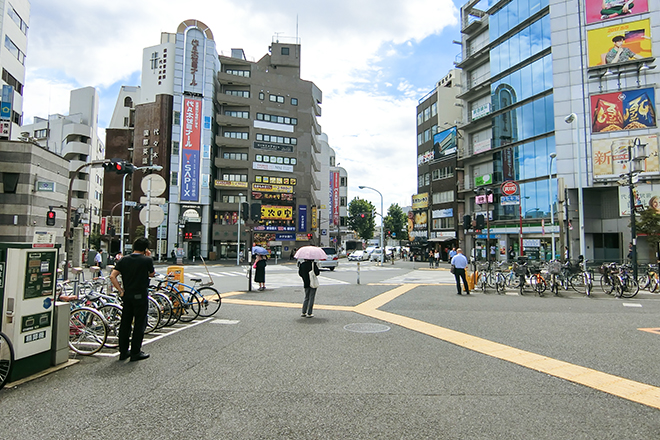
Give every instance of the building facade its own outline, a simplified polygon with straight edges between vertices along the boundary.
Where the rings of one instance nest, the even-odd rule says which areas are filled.
[[[27,52],[27,37],[30,14],[30,0],[2,0],[0,4],[0,11],[2,15],[0,19],[0,32],[4,47],[0,51],[0,65],[2,69],[2,82],[3,87],[2,102],[2,112],[0,112],[0,120],[8,125],[1,124],[0,138],[8,138],[10,134],[12,139],[18,139],[21,132],[20,126],[23,122],[22,118],[23,94],[25,82],[25,60]]]
[[[348,231],[347,222],[347,195],[348,178],[346,170],[338,165],[335,150],[330,147],[327,134],[323,133],[316,138],[322,150],[319,157],[321,164],[320,176],[328,176],[321,179],[321,190],[314,193],[319,201],[319,207],[317,211],[317,222],[319,231],[320,245],[335,248],[344,247],[343,242]]]

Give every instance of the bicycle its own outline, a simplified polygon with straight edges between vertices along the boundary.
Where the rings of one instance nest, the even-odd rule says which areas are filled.
[[[221,298],[219,292],[212,287],[213,282],[200,284],[202,278],[190,278],[196,284],[192,286],[187,284],[174,280],[172,275],[168,274],[165,279],[161,279],[155,289],[167,295],[172,302],[175,318],[184,322],[190,322],[198,316],[207,317],[214,315],[221,308]]]
[[[14,361],[14,352],[13,347],[7,335],[1,332],[0,333],[0,389],[2,389],[7,382],[10,376],[12,369]]]
[[[617,297],[630,298],[634,297],[639,291],[639,285],[630,272],[630,266],[626,265],[621,265],[618,273],[614,278],[614,285],[617,292]]]

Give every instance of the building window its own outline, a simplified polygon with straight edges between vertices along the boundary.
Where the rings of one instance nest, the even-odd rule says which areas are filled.
[[[298,99],[296,98],[291,98],[291,105],[296,106],[298,105]]]
[[[287,47],[282,47],[281,50],[281,55],[289,55],[289,48]]]
[[[297,164],[297,158],[291,158],[278,156],[274,156],[257,154],[255,157],[255,162],[274,163],[278,164],[295,165]]]
[[[250,93],[249,91],[237,90],[226,90],[225,93],[226,94],[228,95],[241,97],[248,98],[250,97]]]
[[[263,100],[265,99],[265,95],[264,92],[259,92],[259,100]]]
[[[267,122],[283,124],[290,125],[297,125],[297,118],[293,118],[281,116],[266,114],[261,113],[257,113],[257,120],[262,120]]]
[[[34,133],[34,137],[37,139],[43,139],[47,138],[48,129],[41,129],[39,130],[35,130]]]
[[[430,116],[430,108],[426,107],[428,108],[424,109],[424,121],[425,121],[429,120]]]
[[[19,178],[19,173],[13,173],[3,172],[3,184],[4,190],[3,188],[4,193],[9,194],[16,194],[17,186]]]
[[[176,156],[177,155],[179,155],[179,141],[173,141],[172,144],[172,154]]]
[[[424,181],[426,186],[430,184],[430,173],[426,173],[424,176]]]
[[[340,197],[340,206],[347,206],[347,201],[346,197]]]
[[[126,96],[124,100],[124,107],[131,108],[132,108],[133,104],[132,98],[130,96]]]
[[[437,102],[431,105],[431,117],[435,117],[437,114]]]
[[[246,132],[224,132],[223,136],[228,138],[237,139],[248,140],[248,133]]]
[[[437,180],[446,178],[454,176],[453,167],[449,166],[447,167],[440,168],[432,170],[432,180]]]
[[[246,200],[244,196],[241,200],[240,196],[236,195],[226,195],[222,196],[222,202],[225,203],[239,203]]]
[[[232,111],[226,110],[224,115],[239,118],[243,118],[248,119],[249,117],[249,112],[245,111]]]
[[[3,68],[2,71],[2,80],[9,85],[13,87],[15,91],[21,95],[22,95],[23,89],[23,84],[21,83],[17,80],[7,71]]]
[[[438,192],[433,194],[432,199],[432,203],[435,204],[446,203],[455,201],[454,200],[454,191],[446,191],[442,192]]]
[[[227,69],[225,72],[225,73],[238,76],[245,77],[250,77],[250,71],[248,70],[243,70]]]
[[[419,112],[417,116],[417,124],[420,125],[423,123],[423,112]]]
[[[292,138],[280,136],[257,133],[256,136],[256,140],[259,141],[269,142],[282,144],[289,145],[297,145],[297,138]]]
[[[418,188],[420,188],[424,186],[424,177],[425,176],[421,175],[419,176],[418,177]]]
[[[24,34],[27,34],[28,27],[27,25],[20,16],[11,5],[10,5],[8,9],[8,14]]]
[[[433,219],[433,223],[432,228],[433,230],[444,229],[454,229],[454,218],[452,217],[449,217],[445,218]]]
[[[129,125],[129,119],[128,117],[124,117],[124,127],[128,127]]]
[[[284,96],[278,95],[271,95],[273,94],[269,95],[269,99],[271,102],[284,103],[285,101],[285,100]]]
[[[247,182],[247,174],[224,174],[221,176],[223,176],[222,180],[229,181],[234,181]]]
[[[430,129],[426,129],[424,133],[424,142],[427,142],[431,140],[431,131]]]
[[[222,158],[228,160],[232,160],[247,161],[248,159],[248,154],[246,153],[223,153]]]
[[[178,184],[178,172],[176,171],[172,171],[171,176],[171,185],[173,186],[177,186]]]
[[[417,136],[417,146],[420,146],[423,142],[423,133],[419,133]]]
[[[173,124],[176,125],[180,125],[180,118],[181,114],[179,111],[175,111],[174,114],[174,119]]]
[[[5,46],[14,57],[16,57],[21,64],[24,64],[25,56],[25,55],[14,43],[9,37],[10,36],[5,35]]]
[[[347,185],[347,178],[343,177],[340,177],[340,187],[346,187]]]

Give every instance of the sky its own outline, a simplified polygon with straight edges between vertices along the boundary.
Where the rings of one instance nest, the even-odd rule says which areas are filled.
[[[411,196],[417,192],[416,148],[416,105],[452,67],[461,47],[451,41],[460,40],[459,9],[461,4],[446,0],[334,0],[330,2],[314,0],[281,0],[276,2],[261,0],[187,0],[115,0],[108,2],[81,0],[31,0],[23,112],[25,123],[32,123],[34,116],[44,117],[53,113],[68,114],[70,90],[93,85],[100,94],[99,125],[102,130],[108,126],[121,85],[139,86],[143,48],[158,44],[161,32],[174,33],[181,22],[188,19],[200,20],[212,29],[217,51],[228,55],[232,48],[243,48],[248,59],[256,61],[266,54],[273,37],[301,37],[301,78],[315,83],[323,92],[322,115],[318,120],[336,154],[336,162],[348,172],[348,200],[357,197],[368,200],[380,211],[381,198],[377,193],[359,186],[373,187],[383,194],[385,213],[394,202],[402,207],[411,205]]]

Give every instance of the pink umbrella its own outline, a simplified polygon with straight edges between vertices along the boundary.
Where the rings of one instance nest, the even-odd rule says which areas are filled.
[[[327,254],[322,250],[324,249],[314,246],[304,246],[299,249],[293,257],[297,259],[316,260],[324,260],[327,258]]]

